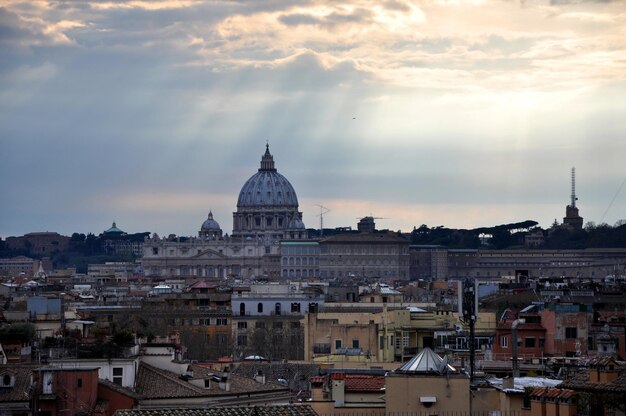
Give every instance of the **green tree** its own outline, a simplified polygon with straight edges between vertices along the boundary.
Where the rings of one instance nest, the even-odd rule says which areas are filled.
[[[32,343],[36,338],[36,329],[34,325],[30,323],[16,323],[0,329],[0,342],[19,341],[25,343]]]

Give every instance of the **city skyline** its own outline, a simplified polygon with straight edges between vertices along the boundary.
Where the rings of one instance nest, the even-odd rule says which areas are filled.
[[[195,236],[210,209],[223,230],[230,235],[239,189],[256,170],[267,140],[279,170],[295,187],[306,228],[319,228],[319,204],[331,209],[324,217],[324,227],[355,226],[360,216],[375,215],[378,228],[408,231],[420,225],[474,228],[531,219],[547,229],[555,219],[561,222],[570,199],[570,168],[576,166],[578,203],[584,221],[613,223],[626,217],[626,171],[622,157],[626,154],[626,3],[617,1],[419,1],[289,2],[185,1],[36,2],[0,0],[0,193],[0,237],[43,231],[100,233],[114,221],[123,231]]]

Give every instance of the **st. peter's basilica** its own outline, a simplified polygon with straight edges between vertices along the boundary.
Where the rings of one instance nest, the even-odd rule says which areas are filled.
[[[253,277],[268,276],[278,276],[280,272],[280,242],[288,240],[305,241],[307,235],[295,190],[289,181],[277,171],[273,157],[267,144],[266,149],[262,157],[258,171],[247,180],[241,189],[237,202],[237,210],[233,214],[233,228],[231,236],[225,235],[211,212],[202,224],[197,237],[161,238],[155,235],[145,241],[143,261],[144,273],[148,276],[192,277],[223,278],[229,276]]]

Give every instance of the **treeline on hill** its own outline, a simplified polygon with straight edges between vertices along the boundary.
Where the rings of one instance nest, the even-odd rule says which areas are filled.
[[[107,249],[106,241],[118,240],[143,241],[145,237],[150,235],[149,231],[140,233],[119,235],[106,235],[102,234],[98,236],[91,233],[86,234],[80,233],[73,233],[70,239],[67,249],[54,251],[48,254],[55,268],[76,267],[78,273],[87,273],[87,264],[101,263],[113,261],[133,261],[137,258],[131,254],[119,254]],[[7,258],[19,256],[25,256],[33,258],[40,258],[41,256],[32,252],[27,241],[24,247],[13,249],[9,248],[5,241],[0,240],[0,258]]]
[[[626,220],[620,220],[613,227],[605,223],[597,225],[592,222],[587,223],[583,230],[573,230],[555,225],[546,230],[539,227],[537,221],[527,220],[522,222],[472,229],[455,229],[439,226],[431,228],[424,224],[412,231],[410,235],[411,244],[420,245],[438,245],[456,249],[460,248],[473,249],[486,246],[494,249],[519,248],[525,245],[525,236],[531,232],[541,232],[544,238],[544,244],[537,248],[554,249],[616,248],[626,248]]]
[[[467,249],[488,248],[497,249],[520,248],[525,246],[525,236],[529,233],[542,232],[544,244],[536,248],[551,249],[620,248],[626,248],[626,220],[620,220],[613,226],[603,223],[598,225],[589,221],[582,230],[573,230],[554,224],[548,229],[542,229],[533,219],[520,222],[472,229],[456,229],[443,226],[430,227],[424,224],[413,229],[409,236],[412,245],[437,245],[455,249]],[[74,233],[70,238],[69,247],[65,250],[48,254],[55,268],[76,267],[79,273],[86,273],[88,263],[103,263],[107,261],[132,261],[136,259],[132,254],[121,255],[106,250],[105,241],[119,239],[135,241],[143,241],[150,232],[122,235],[101,235]],[[8,258],[22,255],[35,258],[41,257],[31,252],[28,246],[17,249],[11,249],[7,246],[6,241],[0,240],[0,258]],[[324,237],[347,231],[346,229],[324,229]],[[309,233],[312,238],[319,237]]]

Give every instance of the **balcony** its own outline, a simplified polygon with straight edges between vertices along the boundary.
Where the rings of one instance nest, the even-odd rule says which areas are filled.
[[[402,350],[402,354],[406,356],[408,355],[412,356],[417,355],[418,351],[418,348],[416,347],[404,347]]]

